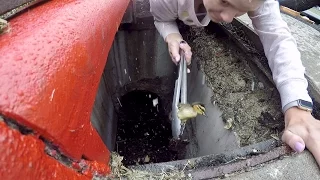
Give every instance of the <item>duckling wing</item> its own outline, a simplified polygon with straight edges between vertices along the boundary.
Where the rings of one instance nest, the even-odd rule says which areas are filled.
[[[177,115],[180,120],[185,120],[193,118],[197,116],[197,112],[195,111],[194,110],[191,106],[184,106],[180,108],[179,109]]]

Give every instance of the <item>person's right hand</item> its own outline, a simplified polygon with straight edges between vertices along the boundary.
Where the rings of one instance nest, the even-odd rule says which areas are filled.
[[[319,166],[320,166],[320,121],[314,118],[311,114],[312,113],[296,108],[298,107],[293,107],[288,109],[285,113],[285,128],[284,132],[282,136],[282,140],[298,153],[302,152],[306,147],[313,155]]]
[[[192,64],[191,63],[191,55],[192,57],[191,47],[185,42],[180,34],[176,33],[172,33],[167,36],[165,40],[166,41],[168,45],[168,49],[173,62],[176,64],[180,61],[180,49],[182,49],[185,54],[186,60],[188,65]]]

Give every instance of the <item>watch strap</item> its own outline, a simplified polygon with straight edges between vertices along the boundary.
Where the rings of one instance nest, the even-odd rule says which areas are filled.
[[[283,107],[283,113],[285,113],[289,108],[294,107],[298,107],[298,108],[303,110],[310,111],[311,113],[312,109],[312,102],[307,101],[299,99],[294,101],[293,101],[287,104]]]

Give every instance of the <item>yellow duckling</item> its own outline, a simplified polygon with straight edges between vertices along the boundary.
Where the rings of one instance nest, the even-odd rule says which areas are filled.
[[[188,120],[194,118],[199,114],[203,115],[207,117],[205,113],[205,109],[206,110],[203,104],[196,102],[191,105],[189,104],[179,104],[178,109],[177,117],[181,120],[181,123],[186,123],[187,121]]]

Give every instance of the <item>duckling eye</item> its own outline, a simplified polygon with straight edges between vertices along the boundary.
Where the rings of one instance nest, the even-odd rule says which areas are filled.
[[[195,109],[200,112],[204,112],[205,110],[204,106],[200,105],[195,105]]]
[[[197,107],[202,111],[204,112],[205,111],[205,107],[200,105]]]

